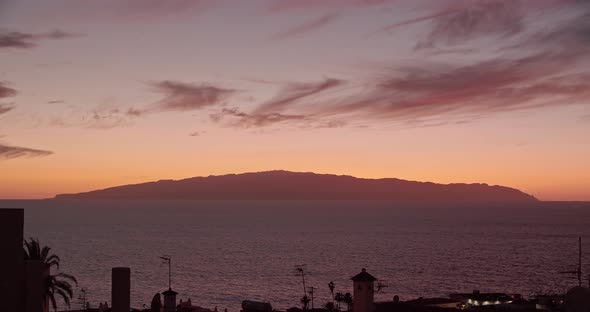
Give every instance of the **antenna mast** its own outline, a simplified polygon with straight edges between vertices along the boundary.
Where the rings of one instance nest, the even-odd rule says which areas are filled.
[[[171,289],[171,257],[169,256],[161,256],[160,258],[165,261],[168,265],[169,277],[169,289]]]
[[[578,266],[576,270],[568,271],[563,271],[559,273],[566,274],[574,274],[577,276],[578,282],[578,286],[581,287],[582,285],[582,239],[583,238],[579,237],[578,242]],[[590,285],[590,281],[589,279],[589,283]]]
[[[579,260],[577,272],[578,281],[579,283],[579,287],[583,286],[582,285],[582,245],[581,241],[582,239],[583,238],[579,237]]]

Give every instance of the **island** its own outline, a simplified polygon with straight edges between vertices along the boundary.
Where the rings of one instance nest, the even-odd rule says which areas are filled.
[[[55,199],[134,199],[142,200],[151,199],[218,200],[399,200],[422,201],[467,201],[490,202],[531,202],[538,201],[535,197],[513,188],[479,183],[468,184],[464,183],[441,184],[403,180],[394,178],[368,179],[344,175],[323,174],[277,170],[271,171],[189,178],[180,180],[167,180],[120,186],[74,194],[62,194],[55,196]]]

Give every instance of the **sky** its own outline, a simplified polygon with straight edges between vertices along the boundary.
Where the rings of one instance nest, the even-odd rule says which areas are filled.
[[[43,0],[0,0],[0,198],[43,198],[118,185],[157,180],[280,169],[352,175],[369,178],[393,177],[415,181],[482,183],[515,187],[542,200],[590,200],[590,2],[582,0],[189,0]]]

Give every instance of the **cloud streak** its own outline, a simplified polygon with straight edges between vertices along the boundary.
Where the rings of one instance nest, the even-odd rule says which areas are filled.
[[[7,113],[15,108],[14,107],[14,106],[0,103],[0,115]]]
[[[281,0],[279,1],[275,1],[270,7],[270,11],[275,12],[288,11],[296,9],[307,9],[330,8],[334,9],[343,8],[349,8],[370,7],[382,5],[384,4],[397,2],[397,0]]]
[[[326,26],[337,18],[339,16],[336,14],[327,14],[316,18],[281,32],[276,33],[270,37],[271,40],[276,41],[282,40],[302,35],[316,30]]]
[[[2,82],[0,80],[0,99],[12,97],[16,96],[17,92],[16,90],[7,86]],[[14,109],[14,105],[10,104],[6,104],[0,103],[0,115],[7,113],[10,111]]]
[[[63,6],[55,6],[41,13],[45,17],[49,16],[59,20],[65,19],[70,20],[103,20],[107,19],[113,21],[133,22],[181,16],[205,10],[217,4],[216,0],[168,0],[164,1],[158,0],[128,0],[124,1],[116,0],[85,1],[73,0],[66,0]]]
[[[57,40],[71,38],[81,36],[77,34],[68,33],[60,30],[49,31],[51,32],[37,34],[20,32],[16,31],[0,30],[0,49],[28,49],[36,47],[39,42],[43,40]]]
[[[53,154],[53,152],[44,150],[36,149],[21,147],[5,145],[0,143],[0,160],[5,160],[19,158],[43,157],[48,156]]]
[[[277,113],[247,113],[239,111],[237,108],[223,108],[220,112],[210,115],[211,119],[216,122],[220,122],[228,117],[234,117],[229,123],[229,126],[246,128],[257,127],[262,127],[292,121],[303,121],[309,118],[308,116],[292,114]]]
[[[345,84],[344,80],[331,78],[327,78],[322,81],[310,83],[289,83],[284,86],[273,99],[259,106],[256,110],[257,113],[267,113],[286,108],[304,100],[310,100],[313,96],[341,86]]]
[[[222,88],[207,84],[192,84],[168,80],[151,83],[152,91],[165,95],[162,99],[156,103],[156,110],[161,111],[185,111],[198,110],[203,108],[220,104],[238,91],[236,90]],[[136,109],[133,113],[140,115]]]
[[[13,97],[16,96],[17,92],[16,90],[7,86],[6,85],[6,84],[0,81],[0,99],[9,97]]]
[[[531,56],[515,59],[497,59],[459,67],[439,66],[405,68],[399,73],[391,73],[389,77],[382,77],[373,81],[373,86],[359,95],[341,99],[339,105],[324,105],[314,114],[326,116],[345,114],[353,114],[358,117],[409,122],[438,117],[442,115],[471,116],[550,106],[558,106],[568,104],[579,104],[590,100],[590,73],[569,73],[566,69],[575,67],[577,62],[575,58],[565,56],[561,54],[542,53]]]
[[[440,45],[453,45],[465,42],[472,39],[493,35],[505,37],[517,34],[524,30],[524,20],[525,14],[524,10],[529,10],[533,8],[529,5],[526,9],[524,4],[519,0],[509,1],[488,0],[484,1],[477,1],[466,7],[459,9],[455,7],[431,16],[435,24],[433,29],[426,39],[417,44],[416,48],[429,48]]]

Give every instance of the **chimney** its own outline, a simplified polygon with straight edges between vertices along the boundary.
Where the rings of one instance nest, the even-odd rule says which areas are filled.
[[[130,312],[130,269],[126,267],[117,267],[112,269],[112,300],[111,304],[112,312]]]

